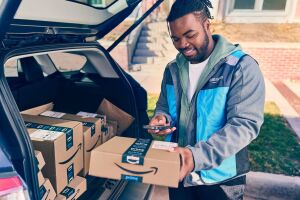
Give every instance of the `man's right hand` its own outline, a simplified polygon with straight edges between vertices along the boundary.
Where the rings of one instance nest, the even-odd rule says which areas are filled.
[[[169,121],[167,124],[167,120],[166,116],[161,114],[162,115],[158,115],[151,119],[150,123],[149,124],[149,125],[154,126],[161,125],[165,126],[169,126],[170,125]],[[176,130],[176,127],[171,127],[173,128],[162,130],[163,131],[155,130],[148,130],[148,133],[160,135],[163,135],[161,136],[167,135],[171,133]]]

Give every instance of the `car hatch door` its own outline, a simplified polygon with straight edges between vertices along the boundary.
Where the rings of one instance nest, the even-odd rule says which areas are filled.
[[[10,23],[14,16],[16,12],[21,1],[22,0],[0,0],[0,40],[1,42],[4,37],[4,36],[6,33]]]

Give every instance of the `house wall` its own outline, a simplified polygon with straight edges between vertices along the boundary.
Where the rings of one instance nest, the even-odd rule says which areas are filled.
[[[217,22],[222,21],[230,23],[285,23],[289,23],[300,22],[300,0],[288,0],[287,6],[287,10],[284,14],[279,12],[274,14],[263,12],[259,12],[255,14],[252,13],[254,12],[236,12],[228,13],[228,9],[229,5],[233,0],[226,0],[228,1],[222,0],[211,0],[211,1],[214,6],[214,8],[213,13]]]
[[[295,13],[295,21],[296,21],[300,22],[300,0],[298,0]]]
[[[279,43],[275,44],[265,43],[250,43],[248,44],[242,44],[244,51],[253,57],[257,60],[264,75],[266,77],[271,80],[281,80],[285,79],[296,80],[300,80],[300,43]]]

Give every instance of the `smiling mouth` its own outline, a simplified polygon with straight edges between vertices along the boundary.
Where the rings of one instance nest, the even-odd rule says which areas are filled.
[[[183,50],[182,52],[185,56],[190,57],[194,55],[195,51],[195,49],[186,49],[188,50]]]

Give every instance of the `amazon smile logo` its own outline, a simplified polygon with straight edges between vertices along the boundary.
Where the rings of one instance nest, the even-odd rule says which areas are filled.
[[[71,157],[64,161],[58,163],[61,164],[62,164],[62,165],[67,163],[73,159],[80,150],[82,146],[82,143],[80,143],[77,148],[77,149],[73,155]]]
[[[130,173],[137,175],[142,175],[152,173],[155,175],[157,173],[158,169],[157,167],[150,167],[150,170],[144,171],[135,171],[127,169],[123,167],[116,163],[114,163],[115,165],[124,171]]]
[[[86,152],[91,152],[96,146],[100,140],[100,136],[99,134],[97,141],[96,142],[90,149],[86,150]]]

